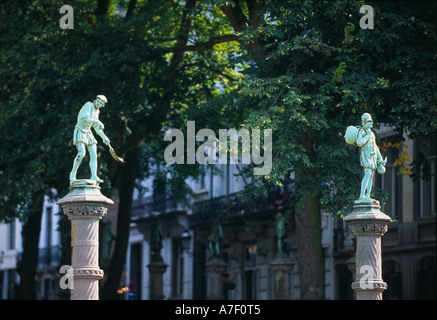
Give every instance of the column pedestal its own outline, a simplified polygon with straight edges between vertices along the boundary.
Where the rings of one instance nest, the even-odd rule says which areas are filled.
[[[352,284],[352,288],[356,293],[357,300],[382,300],[382,292],[388,287],[382,278],[381,237],[385,234],[388,229],[387,224],[392,221],[390,217],[381,212],[379,202],[374,200],[370,201],[356,200],[354,204],[353,212],[344,218],[350,233],[356,236],[357,244],[355,259],[356,265],[355,280]]]
[[[161,300],[165,298],[165,296],[163,293],[163,274],[166,270],[168,266],[162,259],[152,259],[147,267],[149,268],[150,275],[149,286],[149,295],[151,300]]]
[[[270,264],[272,268],[274,275],[274,280],[275,300],[290,300],[290,273],[293,268],[293,264],[291,260],[284,256],[276,256],[274,260]]]
[[[212,257],[205,265],[208,272],[210,276],[210,281],[209,285],[210,287],[209,294],[207,298],[209,300],[224,300],[223,289],[223,274],[226,269],[227,265],[224,261],[216,257]]]
[[[99,280],[103,278],[103,272],[99,267],[99,222],[106,213],[108,205],[113,204],[112,200],[102,195],[98,186],[84,182],[85,183],[72,186],[68,195],[58,201],[57,204],[63,208],[63,212],[71,222],[71,244],[72,248],[71,267],[73,268],[68,271],[69,275],[72,279],[71,300],[99,300]]]

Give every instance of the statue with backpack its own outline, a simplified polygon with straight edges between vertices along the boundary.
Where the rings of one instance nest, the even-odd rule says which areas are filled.
[[[385,173],[385,165],[387,161],[387,156],[384,160],[376,143],[375,135],[372,131],[373,121],[369,113],[364,113],[361,118],[362,122],[360,127],[353,126],[349,126],[346,131],[345,136],[346,143],[360,147],[360,163],[364,170],[364,176],[361,183],[361,188],[359,200],[371,200],[370,195],[372,187],[373,177],[375,169],[380,174]]]

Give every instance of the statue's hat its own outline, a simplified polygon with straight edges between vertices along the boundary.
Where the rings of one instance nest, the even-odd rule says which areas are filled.
[[[103,102],[107,103],[107,98],[103,95],[98,95],[97,98],[98,99],[102,100]]]
[[[368,113],[364,113],[361,118],[362,122],[368,121],[372,121],[371,115]]]

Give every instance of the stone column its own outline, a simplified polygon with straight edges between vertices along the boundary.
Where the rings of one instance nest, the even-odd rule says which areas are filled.
[[[107,212],[107,206],[114,203],[112,200],[102,195],[100,191],[100,187],[85,180],[83,183],[79,183],[71,187],[69,194],[57,202],[63,209],[64,213],[71,222],[71,241],[72,251],[71,264],[72,270],[69,272],[73,279],[73,286],[71,293],[71,300],[99,300],[99,280],[103,278],[103,272],[99,267],[99,222]]]
[[[388,229],[387,224],[392,221],[390,217],[381,212],[379,202],[374,200],[370,201],[356,200],[354,204],[353,212],[344,218],[350,233],[356,236],[357,241],[355,259],[356,265],[355,280],[352,284],[352,288],[356,294],[357,300],[382,300],[382,292],[388,287],[382,279],[381,237],[385,234]]]
[[[150,300],[161,300],[165,298],[165,296],[163,293],[163,274],[166,270],[168,266],[162,259],[152,258],[148,266],[150,275],[149,276],[149,295]]]
[[[275,300],[290,300],[290,273],[293,268],[293,264],[290,259],[282,255],[280,255],[275,257],[275,258],[270,264],[272,268],[274,275],[274,280]]]
[[[207,298],[209,300],[224,300],[223,289],[223,274],[226,269],[227,265],[224,261],[214,255],[205,265],[208,272],[210,276],[209,289],[209,294]]]

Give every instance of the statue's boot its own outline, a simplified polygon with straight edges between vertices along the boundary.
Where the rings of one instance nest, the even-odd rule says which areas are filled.
[[[92,176],[90,179],[90,180],[94,180],[98,182],[99,183],[103,183],[103,180],[96,176]]]

